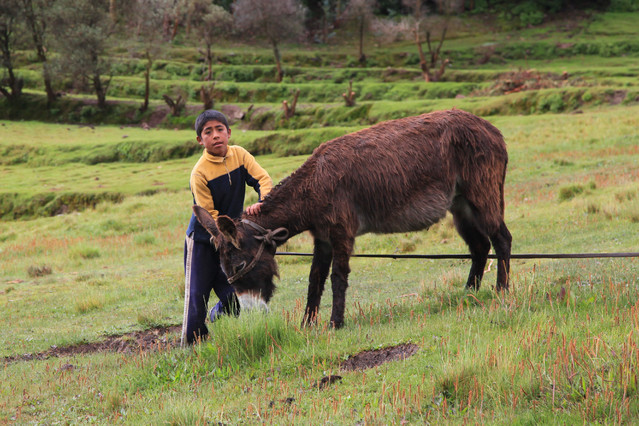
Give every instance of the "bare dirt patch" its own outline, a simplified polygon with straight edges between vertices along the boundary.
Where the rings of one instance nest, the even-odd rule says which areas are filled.
[[[415,344],[410,343],[400,344],[400,345],[373,350],[364,351],[350,357],[345,361],[340,364],[340,369],[346,372],[355,371],[359,371],[379,366],[387,362],[402,360],[414,355],[418,351],[419,347]],[[335,375],[329,375],[323,377],[315,382],[312,386],[321,390],[326,388],[333,384],[341,382],[343,376]]]
[[[133,354],[171,349],[180,345],[180,324],[166,327],[161,327],[119,335],[109,336],[102,341],[62,347],[53,346],[46,351],[5,357],[2,359],[5,364],[14,362],[46,359],[103,352],[122,353],[128,353]],[[367,350],[352,356],[340,364],[340,369],[345,372],[368,369],[393,361],[402,360],[414,355],[418,350],[418,345],[410,343],[400,344],[400,345],[373,350]],[[318,380],[315,386],[321,389],[325,388],[334,383],[341,381],[342,377],[337,375],[331,375]]]
[[[521,70],[504,73],[488,88],[474,91],[471,96],[497,96],[526,91],[554,88],[584,86],[588,85],[581,78],[571,77],[566,73],[559,74],[547,72],[539,72],[535,70]]]
[[[391,347],[374,350],[365,351],[350,357],[340,365],[341,370],[347,371],[362,370],[375,367],[387,362],[401,360],[405,359],[415,354],[419,347],[415,344],[407,343]]]
[[[158,127],[166,118],[170,112],[169,108],[166,106],[160,106],[155,108],[144,123],[143,122],[143,127],[147,127],[152,128]]]
[[[314,387],[316,387],[320,389],[323,389],[334,383],[342,380],[342,376],[336,375],[329,375],[323,377],[317,381],[314,385]]]
[[[52,346],[51,348],[44,352],[11,356],[3,358],[4,363],[9,363],[19,361],[42,360],[50,358],[87,354],[99,352],[134,353],[153,351],[172,348],[179,345],[179,331],[182,326],[176,325],[177,326],[162,327],[120,335],[110,336],[104,340],[99,342],[86,343],[63,347]]]
[[[612,95],[608,96],[608,100],[611,105],[618,105],[622,103],[625,99],[627,94],[627,91],[621,90],[616,90]]]

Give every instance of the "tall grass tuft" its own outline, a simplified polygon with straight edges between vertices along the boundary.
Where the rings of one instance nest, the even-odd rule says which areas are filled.
[[[279,353],[284,350],[288,353],[295,352],[295,348],[299,347],[305,340],[298,330],[288,323],[280,316],[270,315],[257,311],[242,313],[238,319],[222,318],[211,326],[210,330],[214,335],[206,344],[201,347],[200,356],[215,359],[220,363],[236,368],[257,362],[273,354]]]
[[[84,314],[96,310],[100,309],[104,306],[104,302],[102,298],[94,296],[85,297],[75,302],[75,311],[81,314]]]
[[[144,233],[142,234],[136,235],[134,238],[134,242],[139,245],[153,245],[157,243],[157,239],[156,238],[153,234],[149,233]]]
[[[137,313],[137,322],[143,327],[147,329],[152,328],[158,327],[164,325],[166,321],[162,312],[157,309],[148,309]]]
[[[33,278],[38,277],[49,275],[53,272],[52,271],[51,267],[47,265],[43,265],[39,266],[32,265],[28,267],[27,272],[29,276]]]
[[[100,250],[94,247],[82,244],[71,250],[70,255],[72,258],[79,259],[92,259],[97,258],[101,256]]]
[[[255,311],[242,313],[239,318],[222,317],[212,324],[207,324],[209,331],[208,339],[184,351],[174,351],[161,355],[153,369],[153,380],[162,384],[173,383],[195,383],[207,378],[217,381],[225,382],[242,368],[251,365],[266,362],[273,366],[276,358],[297,352],[306,341],[301,332],[279,315],[270,315]],[[142,373],[139,379],[147,381],[148,377]]]
[[[565,186],[559,189],[559,201],[566,201],[571,199],[584,192],[584,186],[577,184]]]

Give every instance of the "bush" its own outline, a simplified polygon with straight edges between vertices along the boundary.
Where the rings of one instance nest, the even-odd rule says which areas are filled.
[[[563,111],[565,108],[565,104],[561,93],[553,93],[547,96],[542,97],[538,100],[537,107],[537,112],[548,112],[557,113]]]
[[[544,19],[544,14],[537,2],[531,1],[526,1],[522,3],[513,7],[511,13],[519,18],[520,23],[524,26],[532,26],[542,24]]]
[[[100,111],[96,106],[90,105],[86,105],[81,108],[79,112],[79,116],[81,120],[82,123],[91,123],[96,115],[98,115]]]
[[[639,11],[639,0],[611,0],[608,10],[612,12],[630,12]]]
[[[584,186],[577,184],[573,184],[575,185],[571,185],[565,186],[560,188],[559,193],[559,201],[567,201],[584,192]]]
[[[33,278],[40,277],[52,274],[52,270],[50,266],[46,265],[38,266],[32,265],[28,267],[27,272],[28,276]]]
[[[215,73],[215,79],[219,81],[251,82],[256,80],[257,77],[261,77],[264,73],[260,67],[240,67],[230,66],[228,67],[222,67],[219,71]]]

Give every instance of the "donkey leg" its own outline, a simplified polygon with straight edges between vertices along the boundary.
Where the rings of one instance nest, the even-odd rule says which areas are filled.
[[[498,231],[490,237],[498,259],[498,264],[496,288],[498,290],[508,290],[509,284],[510,266],[510,262],[512,241],[512,237],[508,229],[503,221],[501,221]]]
[[[475,217],[472,213],[472,211],[466,200],[460,201],[458,196],[452,210],[454,221],[457,230],[467,244],[471,255],[472,262],[470,271],[466,285],[466,289],[479,289],[490,249],[490,243],[489,239],[479,226]]]
[[[307,300],[307,304],[302,322],[302,326],[307,326],[315,323],[317,316],[321,299],[330,268],[333,254],[331,244],[321,240],[315,239],[313,260],[309,277],[309,283]]]
[[[333,302],[331,318],[330,322],[331,326],[337,329],[343,327],[344,323],[345,303],[346,291],[348,287],[348,276],[350,272],[349,260],[354,244],[354,238],[345,238],[338,244],[333,243],[334,251],[334,256],[331,277],[332,284]]]

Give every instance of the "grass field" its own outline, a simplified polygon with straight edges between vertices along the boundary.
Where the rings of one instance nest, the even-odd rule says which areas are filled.
[[[223,318],[211,326],[212,338],[193,348],[177,347],[183,308],[183,240],[192,202],[187,177],[199,154],[192,130],[86,125],[0,120],[0,357],[0,423],[15,424],[341,424],[632,424],[639,421],[639,286],[637,258],[530,260],[512,260],[510,293],[495,293],[496,266],[490,263],[480,291],[468,292],[463,289],[470,264],[462,260],[402,260],[353,258],[346,307],[346,327],[337,331],[327,326],[332,296],[328,284],[317,327],[300,328],[311,260],[306,257],[278,256],[281,277],[268,314],[250,313],[235,319]],[[277,183],[297,168],[308,155],[281,156],[286,152],[307,152],[323,140],[361,128],[373,120],[454,107],[480,112],[503,132],[510,152],[506,189],[506,221],[513,236],[513,253],[638,252],[639,248],[639,118],[636,55],[621,56],[573,55],[554,60],[519,59],[456,72],[489,88],[495,75],[522,68],[582,76],[588,84],[556,96],[558,88],[507,94],[401,99],[418,81],[402,82],[366,102],[365,116],[308,101],[296,121],[266,130],[247,129],[241,122],[233,130],[232,141],[252,149],[272,142],[276,153],[257,157]],[[357,240],[355,253],[426,254],[467,253],[448,216],[428,231],[382,236],[365,235]],[[611,46],[637,32],[627,15],[607,14],[569,38],[583,44],[592,34]],[[350,370],[343,364],[365,351],[386,351],[416,345],[417,351],[409,357],[362,370]],[[286,242],[281,251],[310,252],[313,240],[305,233]],[[346,114],[330,127],[305,125],[327,114]],[[461,36],[451,42],[457,50],[473,50],[473,37]],[[564,42],[565,32],[548,29],[542,43]],[[509,38],[511,44],[541,36],[532,28]],[[435,83],[432,90],[447,93],[456,82]],[[366,90],[383,87],[377,77],[360,84]],[[140,334],[153,337],[152,346],[136,346]],[[488,43],[497,36],[484,33],[475,43]],[[619,90],[625,92],[624,102],[610,102]],[[313,52],[300,49],[296,57],[312,56]],[[105,341],[115,342],[105,350],[96,350]]]
[[[269,315],[216,322],[211,339],[194,350],[174,348],[130,354],[105,353],[7,363],[2,372],[2,416],[19,422],[88,421],[109,422],[119,418],[129,423],[258,422],[288,423],[331,422],[340,424],[438,421],[519,422],[588,421],[627,422],[639,415],[635,402],[637,270],[637,259],[551,260],[512,261],[512,291],[504,296],[493,292],[494,267],[486,274],[483,289],[473,294],[462,290],[469,263],[462,261],[353,259],[345,330],[326,329],[331,294],[327,293],[319,327],[299,330],[309,264],[307,258],[280,258],[281,278]],[[2,355],[7,357],[102,339],[106,336],[180,323],[182,308],[182,241],[190,197],[183,181],[196,157],[149,164],[42,166],[25,173],[23,166],[5,166],[2,179],[8,184],[31,188],[59,181],[71,191],[85,191],[92,178],[126,193],[121,203],[101,202],[93,209],[48,218],[3,222],[0,226],[2,264]],[[612,108],[575,115],[496,117],[493,121],[507,138],[510,156],[506,218],[514,238],[513,252],[599,252],[636,251],[639,228],[639,180],[636,148],[638,107]],[[449,217],[428,232],[387,236],[364,236],[357,241],[357,253],[466,253]],[[339,363],[363,350],[382,348],[410,341],[420,348],[411,358],[362,371],[341,373]],[[304,157],[260,157],[260,161],[279,180],[302,162]],[[308,252],[312,240],[303,234],[291,240],[282,250]],[[150,195],[136,195],[150,180],[162,181],[166,190]],[[118,139],[119,129],[106,128],[93,137],[103,143]],[[320,390],[314,382],[328,375],[342,375],[342,380]],[[67,133],[65,126],[39,125],[45,134]],[[28,132],[32,124],[6,123],[14,132]]]

